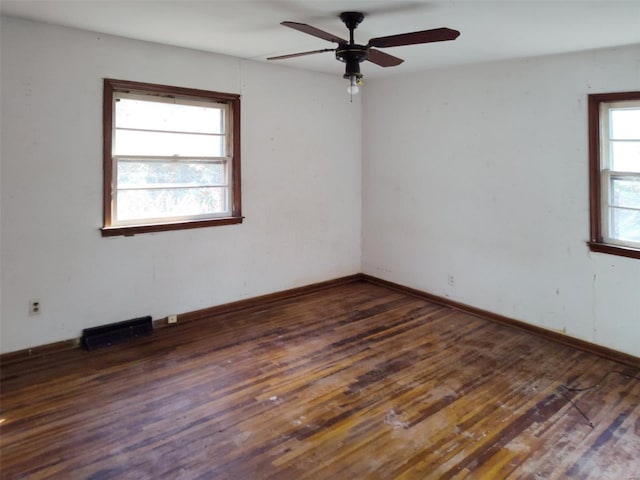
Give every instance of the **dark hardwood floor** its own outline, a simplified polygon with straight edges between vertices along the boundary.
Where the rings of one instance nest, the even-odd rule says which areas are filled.
[[[462,479],[640,479],[640,381],[632,378],[640,373],[633,368],[379,286],[357,282],[294,298],[157,330],[152,337],[90,353],[74,350],[2,365],[1,478],[126,479]],[[600,382],[599,387],[583,392],[566,392],[560,385],[587,386]],[[593,424],[594,428],[568,400],[572,399]]]

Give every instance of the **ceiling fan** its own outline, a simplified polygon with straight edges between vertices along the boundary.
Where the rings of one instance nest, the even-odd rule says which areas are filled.
[[[376,49],[400,46],[454,40],[460,35],[459,31],[447,28],[440,28],[373,38],[365,45],[356,44],[354,40],[354,31],[364,18],[364,14],[359,12],[342,12],[339,17],[349,30],[349,41],[314,27],[307,24],[288,21],[280,22],[285,26],[316,37],[338,44],[338,48],[329,48],[278,56],[266,58],[269,60],[279,60],[332,51],[338,60],[346,64],[344,78],[349,80],[349,86],[347,90],[351,95],[358,93],[363,75],[360,71],[360,63],[367,60],[382,67],[388,67],[400,65],[404,60]]]

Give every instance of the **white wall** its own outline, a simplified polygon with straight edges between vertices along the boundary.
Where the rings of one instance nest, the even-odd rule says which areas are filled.
[[[588,239],[586,93],[640,89],[640,46],[458,68],[366,82],[361,122],[360,103],[345,101],[343,79],[231,58],[3,17],[1,32],[1,166],[0,321],[2,353],[80,336],[82,328],[149,314],[158,318],[363,271],[370,274],[640,356],[640,261],[589,252],[584,242]],[[103,77],[242,93],[243,212],[247,220],[241,225],[113,238],[100,237],[102,209],[101,98]],[[26,315],[29,299],[41,300],[43,312],[33,318]],[[361,132],[363,149],[362,192],[360,185]],[[447,275],[455,275],[455,287],[447,284]]]
[[[589,234],[587,120],[587,93],[640,90],[640,46],[515,61],[461,67],[368,82],[363,101],[363,272],[382,278],[592,342],[640,357],[640,261],[589,252],[586,243]],[[454,275],[455,286],[448,285],[448,275]]]
[[[361,196],[360,145],[361,123],[359,102],[349,103],[340,77],[302,72],[271,65],[3,17],[1,29],[1,219],[1,352],[7,352],[80,336],[80,329],[148,314],[158,318],[360,272]],[[128,237],[102,238],[99,230],[102,220],[102,79],[106,77],[238,93],[242,94],[242,187],[244,224]],[[42,314],[28,317],[28,302],[33,299],[41,300]]]

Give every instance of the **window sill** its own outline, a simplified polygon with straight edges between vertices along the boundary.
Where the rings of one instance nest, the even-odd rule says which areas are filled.
[[[221,226],[235,224],[239,224],[243,222],[244,217],[241,216],[237,217],[229,217],[206,220],[177,222],[169,223],[122,226],[103,227],[101,230],[103,237],[120,236],[132,236],[137,234],[188,229]]]
[[[591,251],[596,252],[609,254],[621,256],[631,258],[640,259],[640,249],[630,248],[632,247],[626,247],[598,242],[590,241],[588,244]]]

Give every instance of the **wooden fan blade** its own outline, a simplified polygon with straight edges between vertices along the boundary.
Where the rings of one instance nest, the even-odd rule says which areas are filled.
[[[308,55],[326,52],[333,51],[335,51],[335,49],[319,49],[321,50],[317,50],[297,53],[278,56],[272,57],[268,57],[267,60],[278,60],[298,57]]]
[[[381,37],[374,38],[369,41],[368,46],[383,48],[408,45],[454,40],[460,35],[459,31],[446,28],[435,29],[415,32]]]
[[[345,44],[349,42],[339,37],[306,24],[288,21],[285,21],[280,23],[282,25],[319,38],[332,42],[340,44]]]
[[[369,49],[368,56],[368,61],[378,65],[384,67],[396,66],[402,63],[404,60],[394,56],[385,53],[379,50],[373,49]]]

